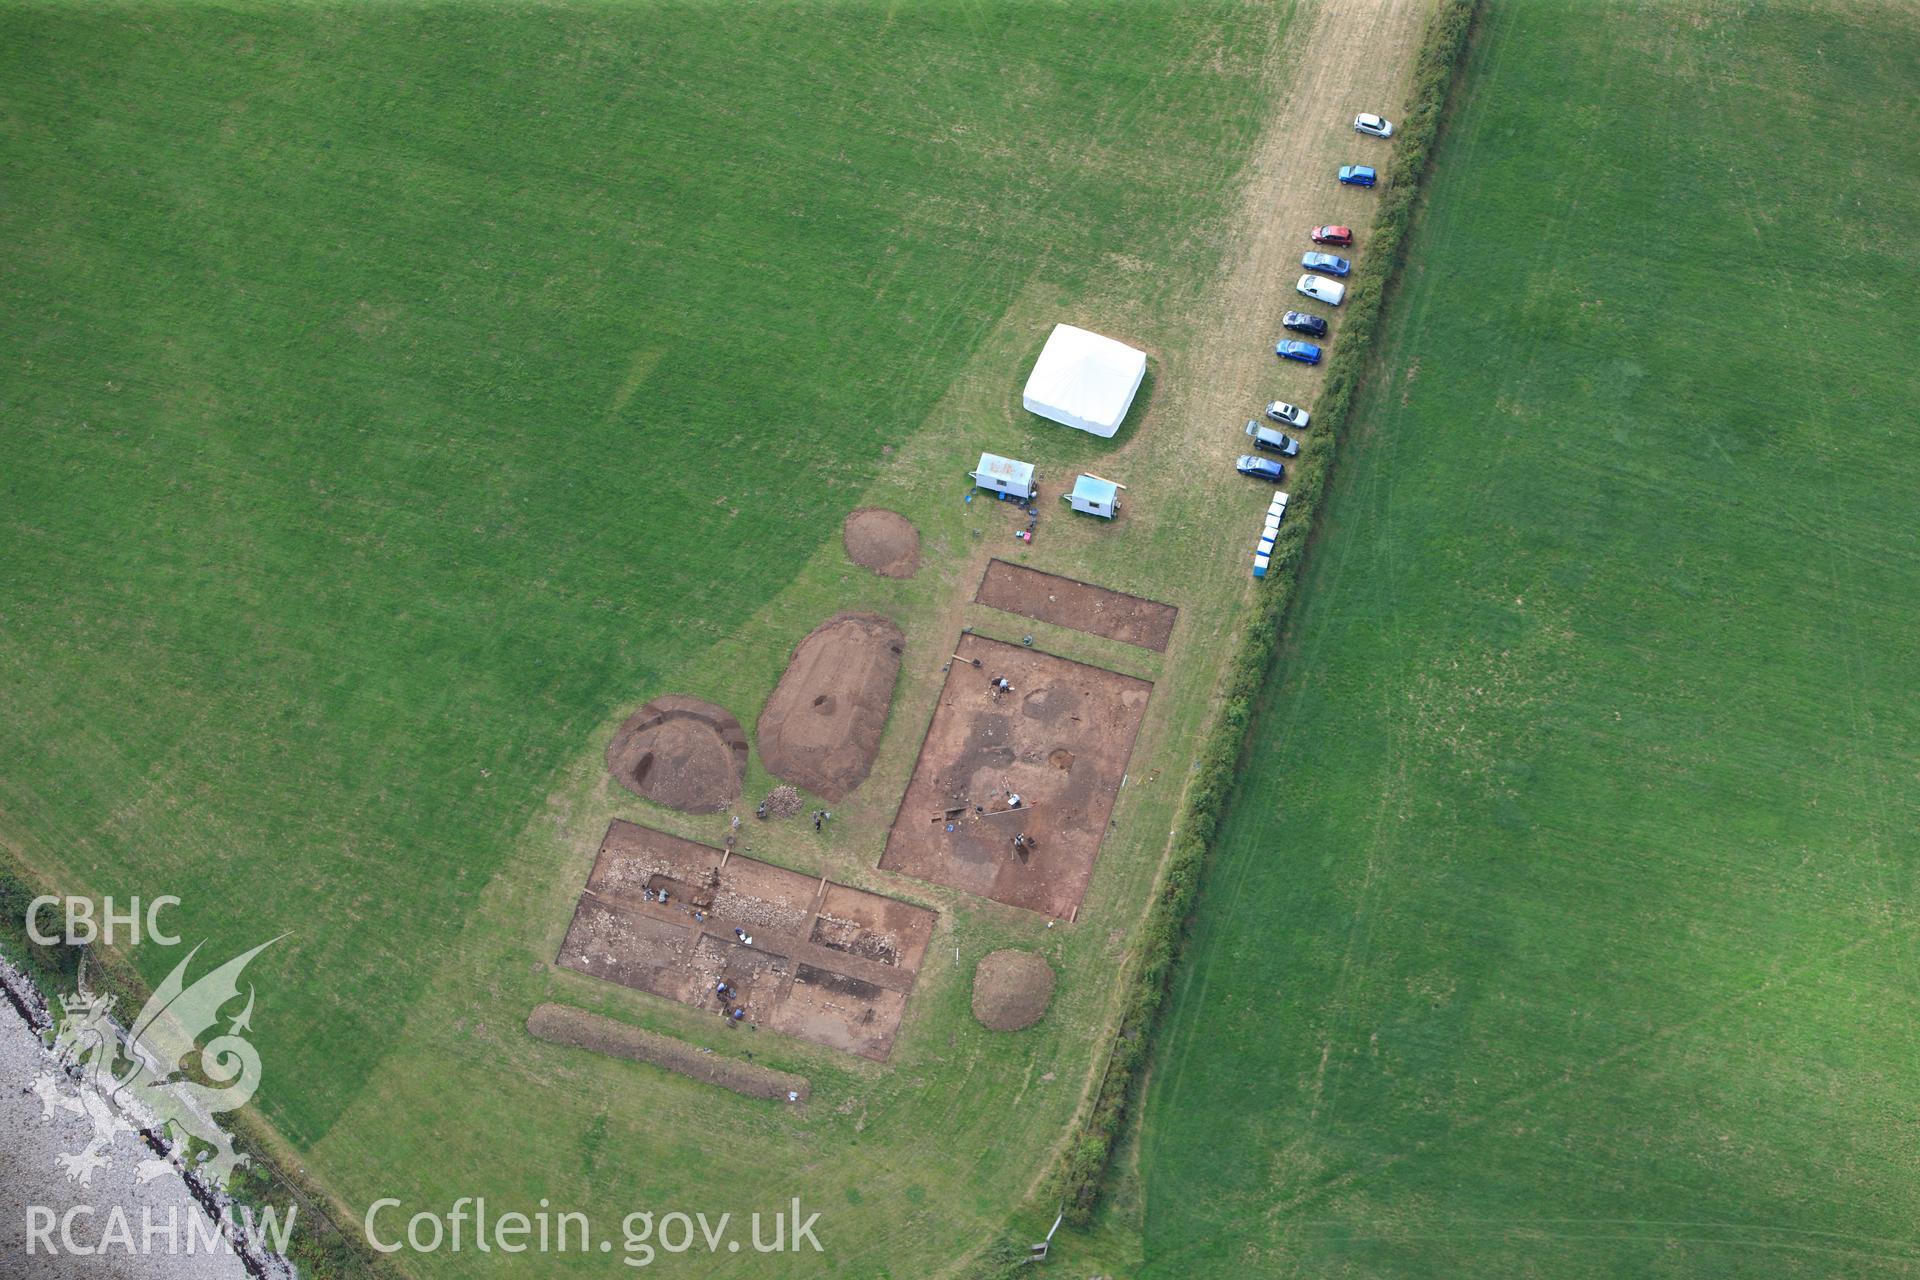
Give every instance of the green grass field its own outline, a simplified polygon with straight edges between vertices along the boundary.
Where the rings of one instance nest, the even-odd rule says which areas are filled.
[[[1920,17],[1895,4],[1492,4],[1483,23],[1362,417],[1350,445],[1179,981],[1122,1204],[1143,1216],[1148,1276],[1869,1276],[1919,1273],[1920,919],[1915,907],[1920,821],[1920,469],[1910,436],[1920,405],[1911,363],[1920,346]]]
[[[174,922],[213,957],[289,932],[256,966],[262,1109],[291,1165],[355,1210],[384,1194],[434,1208],[465,1194],[590,1210],[603,1225],[636,1208],[748,1212],[799,1195],[825,1212],[831,1255],[767,1273],[922,1276],[988,1242],[1032,1191],[1093,1073],[1129,923],[1145,899],[1246,578],[1244,538],[1264,496],[1189,466],[1179,391],[1255,138],[1282,90],[1288,6],[865,5],[715,6],[7,4],[0,14],[0,733],[0,842],[36,881],[68,891],[185,898]],[[607,817],[622,813],[714,841],[724,826],[651,810],[608,785],[598,757],[613,724],[657,692],[714,697],[750,725],[795,641],[838,608],[882,608],[909,627],[910,660],[876,772],[827,837],[761,831],[756,856],[866,884],[918,743],[946,641],[965,623],[1160,681],[1135,757],[1153,777],[1128,791],[1079,931],[927,889],[943,920],[893,1062],[885,1068],[764,1035],[760,1060],[810,1074],[818,1106],[788,1114],[634,1066],[533,1043],[520,1023],[538,1000],[563,999],[736,1051],[711,1018],[548,967]],[[1018,413],[1018,384],[1048,324],[1095,318],[1149,346],[1157,365],[1146,419],[1116,442],[1169,481],[1112,535],[1050,516],[1047,565],[1133,591],[1177,590],[1191,641],[1168,659],[966,607],[981,548],[1015,550],[1002,514],[959,501],[979,448],[1021,453],[1056,475],[1111,451]],[[972,962],[1006,942],[1045,947],[1062,974],[1054,1015],[1019,1038],[981,1035],[966,1010]],[[836,537],[848,508],[891,502],[921,523],[929,567],[907,584],[850,571]],[[462,1276],[513,1260],[444,1254],[408,1258],[409,1271]],[[1328,214],[1364,224],[1365,195],[1333,192]],[[179,957],[147,946],[132,961],[154,983]],[[687,1257],[678,1274],[740,1267]]]

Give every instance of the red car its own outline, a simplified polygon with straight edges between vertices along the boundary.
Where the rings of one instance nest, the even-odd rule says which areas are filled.
[[[1314,228],[1311,233],[1311,239],[1315,244],[1349,246],[1353,244],[1353,234],[1349,227],[1328,225]]]

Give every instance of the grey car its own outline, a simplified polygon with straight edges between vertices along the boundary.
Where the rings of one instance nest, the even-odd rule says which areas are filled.
[[[1277,430],[1263,425],[1256,420],[1248,420],[1244,433],[1252,437],[1256,449],[1279,454],[1285,457],[1296,457],[1301,449],[1297,440]]]

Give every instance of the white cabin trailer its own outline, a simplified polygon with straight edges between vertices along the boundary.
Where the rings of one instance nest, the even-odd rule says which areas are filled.
[[[1113,482],[1089,475],[1083,474],[1077,477],[1073,490],[1063,496],[1070,504],[1072,510],[1111,519],[1116,516],[1118,486]]]
[[[1033,483],[1034,469],[1032,464],[989,453],[983,453],[975,470],[970,473],[977,485],[1003,496],[1023,502],[1029,501],[1038,493]]]

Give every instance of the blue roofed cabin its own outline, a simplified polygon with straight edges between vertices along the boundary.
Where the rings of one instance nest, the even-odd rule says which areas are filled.
[[[1064,496],[1073,510],[1110,519],[1116,516],[1118,486],[1113,482],[1089,475],[1083,474],[1077,477],[1074,488]]]

